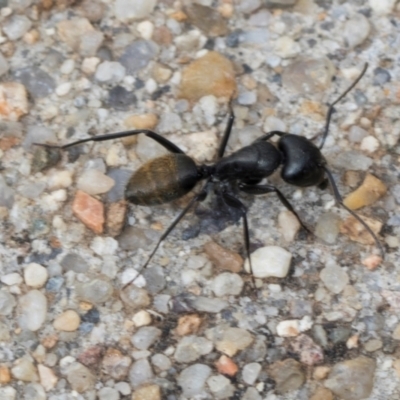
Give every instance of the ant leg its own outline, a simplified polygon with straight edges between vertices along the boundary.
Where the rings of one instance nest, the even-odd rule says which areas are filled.
[[[332,103],[329,106],[326,119],[326,122],[322,138],[321,144],[319,146],[319,150],[320,148],[321,150],[324,145],[326,139],[329,132],[329,128],[332,115],[334,111],[334,106],[348,94],[356,85],[361,79],[365,73],[368,67],[368,63],[365,63],[363,69],[360,74],[352,84]]]
[[[330,185],[331,185],[336,202],[348,211],[353,217],[357,219],[369,233],[373,238],[376,244],[380,251],[383,260],[385,253],[383,247],[381,243],[375,234],[372,230],[361,217],[357,215],[354,211],[350,209],[345,205],[334,180],[332,174],[329,169],[325,166],[323,166],[328,178]]]
[[[68,148],[88,142],[95,142],[104,141],[132,136],[137,135],[142,133],[149,137],[157,142],[169,151],[173,153],[184,153],[180,148],[167,139],[163,137],[157,133],[150,130],[143,129],[145,130],[132,130],[114,133],[102,135],[97,136],[79,140],[62,146],[56,145],[45,144],[37,143],[33,143],[36,145],[48,148],[56,148],[64,150]]]
[[[248,225],[247,215],[247,211],[245,207],[241,201],[226,192],[222,192],[221,194],[223,198],[227,205],[233,208],[240,210],[242,214],[243,220],[244,236],[246,252],[247,256],[249,260],[249,264],[252,277],[252,283],[254,288],[256,287],[255,284],[252,265],[251,261],[250,248],[249,230]]]
[[[199,193],[193,197],[183,210],[179,214],[162,235],[158,241],[155,247],[145,263],[140,270],[141,271],[146,268],[149,263],[156,252],[162,241],[166,239],[166,238],[186,214],[189,210],[195,203],[203,201],[205,199],[208,192],[208,181]]]
[[[238,186],[240,190],[246,193],[256,195],[260,195],[269,193],[273,192],[276,193],[279,199],[286,208],[293,213],[298,220],[303,229],[309,233],[313,235],[309,228],[303,223],[299,216],[290,203],[285,197],[279,189],[274,186],[270,185],[248,185],[241,183]]]
[[[218,159],[222,158],[225,152],[227,144],[228,141],[231,133],[233,124],[235,119],[235,117],[232,106],[232,98],[231,98],[228,105],[229,109],[229,116],[228,121],[218,152]]]

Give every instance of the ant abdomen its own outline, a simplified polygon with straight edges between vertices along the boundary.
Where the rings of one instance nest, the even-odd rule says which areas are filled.
[[[170,202],[183,196],[192,190],[198,181],[198,169],[195,163],[188,155],[172,153],[157,158],[148,162],[142,166],[133,174],[128,183],[126,190],[126,196],[127,200],[134,204],[150,206]]]

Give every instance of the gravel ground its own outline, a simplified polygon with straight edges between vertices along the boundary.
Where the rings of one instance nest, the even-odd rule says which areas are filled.
[[[399,146],[400,124],[400,3],[395,0],[355,0],[351,2],[315,0],[202,0],[197,3],[167,0],[82,0],[0,0],[0,288],[0,399],[151,399],[245,399],[380,400],[400,398],[400,277],[398,272],[400,221]],[[62,151],[33,145],[37,143],[65,144],[97,135],[131,129],[152,129],[176,144],[200,164],[212,164],[228,119],[230,97],[236,118],[226,153],[242,148],[266,132],[280,130],[318,141],[324,125],[327,108],[360,74],[367,62],[369,68],[354,89],[337,105],[323,152],[347,206],[357,211],[376,234],[385,251],[383,260],[371,235],[335,203],[331,190],[314,187],[299,189],[283,182],[278,171],[267,180],[280,189],[315,235],[305,233],[292,213],[288,212],[274,194],[259,196],[239,195],[248,210],[253,277],[245,272],[246,260],[241,214],[222,204],[213,192],[176,227],[156,252],[147,269],[141,269],[165,229],[190,200],[193,192],[167,204],[151,206],[126,204],[123,194],[133,172],[150,160],[166,154],[166,149],[144,135],[77,146]],[[146,165],[131,185],[159,185],[170,177],[165,157],[156,180]]]

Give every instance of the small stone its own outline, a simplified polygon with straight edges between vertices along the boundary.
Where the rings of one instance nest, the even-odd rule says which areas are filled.
[[[0,383],[1,385],[5,385],[9,383],[11,380],[11,375],[10,370],[7,365],[3,364],[1,364],[0,367]]]
[[[386,194],[387,188],[383,182],[371,174],[367,174],[361,186],[347,196],[344,200],[344,204],[348,207],[353,210],[359,209],[359,208],[373,204],[380,198]]]
[[[222,355],[217,361],[215,364],[217,369],[219,373],[232,377],[236,375],[239,369],[236,363],[230,358],[225,355]]]
[[[275,52],[279,57],[286,58],[291,58],[295,57],[300,53],[301,49],[301,48],[298,42],[294,41],[293,39],[288,36],[283,36],[278,38],[275,42],[274,48]]]
[[[398,324],[394,330],[392,334],[392,338],[396,340],[400,340],[400,324]]]
[[[107,176],[100,171],[96,169],[89,169],[84,171],[78,179],[77,184],[77,188],[81,190],[90,195],[95,195],[105,193],[109,191],[113,187],[115,183],[113,179]]]
[[[150,299],[148,294],[146,290],[139,288],[132,284],[123,289],[121,293],[121,300],[129,307],[136,309],[147,308],[150,304]]]
[[[357,46],[362,44],[368,37],[370,33],[371,27],[369,22],[367,18],[361,13],[357,13],[351,18],[345,22],[343,32],[344,38],[347,43],[348,47],[353,48]]]
[[[211,369],[209,366],[202,364],[194,364],[184,369],[179,375],[177,380],[179,385],[182,389],[183,395],[190,398],[202,394],[205,390],[205,384],[207,380],[211,374]]]
[[[234,395],[235,389],[230,380],[225,377],[221,375],[213,376],[207,379],[207,383],[213,395],[213,399],[225,399],[230,398]]]
[[[84,58],[81,68],[84,73],[88,75],[93,75],[96,71],[98,64],[102,61],[97,57],[86,57],[88,58]]]
[[[134,2],[127,0],[117,0],[115,3],[115,14],[116,18],[122,22],[129,22],[135,20],[139,20],[145,18],[150,15],[153,11],[156,4],[157,4],[157,0],[148,0],[144,1]]]
[[[67,310],[60,315],[56,317],[53,323],[53,325],[55,329],[60,331],[71,332],[75,331],[79,328],[80,322],[80,317],[75,310]]]
[[[396,0],[369,0],[369,4],[373,11],[379,15],[384,15],[389,14],[392,12],[396,2]]]
[[[73,18],[68,20],[63,20],[58,22],[57,27],[58,34],[61,40],[67,44],[71,49],[75,51],[79,50],[80,45],[83,37],[85,33],[95,31],[88,19],[84,18]]]
[[[131,400],[161,400],[161,391],[159,386],[157,385],[146,385],[146,386],[139,388],[133,392]]]
[[[325,382],[325,386],[333,392],[337,396],[346,400],[361,400],[369,397],[372,391],[373,387],[376,365],[375,360],[362,356],[353,359],[338,363],[334,366],[328,378]]]
[[[369,256],[363,260],[362,259],[362,264],[367,267],[368,270],[374,270],[381,264],[383,260],[382,257],[381,257],[377,255],[371,255]]]
[[[352,240],[363,244],[367,244],[371,245],[375,243],[374,239],[371,235],[357,219],[351,216],[341,223],[340,228],[340,232],[346,235]],[[363,216],[362,219],[370,228],[377,236],[381,230],[383,225],[382,222]]]
[[[14,296],[7,291],[0,290],[0,315],[5,316],[9,315],[12,313],[16,303]]]
[[[212,241],[205,243],[204,248],[205,252],[210,259],[213,264],[219,269],[228,270],[232,272],[237,273],[241,271],[243,266],[243,259],[239,254],[232,251],[223,247]]]
[[[140,39],[127,46],[118,61],[126,68],[126,73],[129,75],[136,75],[137,72],[144,68],[154,59],[158,52],[158,46],[154,42],[147,40]],[[149,3],[152,1],[154,0],[150,0]]]
[[[7,387],[1,387],[0,390],[0,398],[6,400],[13,400],[17,399],[17,390],[10,386],[5,386]]]
[[[311,366],[323,362],[324,358],[324,354],[323,349],[319,346],[308,336],[304,334],[301,334],[295,339],[290,343],[294,352],[300,356],[300,360],[303,364]]]
[[[213,95],[216,97],[226,97],[230,98],[236,91],[236,84],[234,68],[230,60],[215,52],[209,52],[204,56],[195,60],[182,71],[182,76],[179,96],[190,101],[195,101],[207,95]]]
[[[25,33],[28,32],[32,25],[30,19],[23,15],[14,14],[7,20],[3,24],[3,30],[6,35],[10,40],[14,41],[22,38]]]
[[[335,294],[339,294],[346,286],[349,282],[349,278],[347,273],[341,267],[334,265],[329,265],[322,270],[320,274],[320,278],[328,290]]]
[[[48,274],[47,269],[40,265],[36,263],[30,263],[25,267],[24,272],[24,279],[26,284],[31,287],[35,288],[39,288],[44,286],[48,278]]]
[[[317,366],[314,370],[313,374],[313,378],[317,380],[322,380],[326,378],[330,372],[331,370],[331,368],[327,366]]]
[[[67,376],[67,380],[71,386],[71,388],[79,393],[83,393],[93,389],[96,381],[96,376],[92,374],[92,372],[86,367],[80,363],[74,361],[68,368]]]
[[[383,344],[381,340],[377,339],[372,339],[368,341],[364,344],[364,346],[365,350],[369,352],[374,352],[382,348]]]
[[[315,228],[315,235],[329,244],[334,244],[336,241],[339,233],[340,227],[340,218],[335,214],[331,212],[326,212],[321,215],[318,219],[317,224]]]
[[[77,254],[71,253],[67,253],[60,262],[60,264],[63,268],[64,271],[73,271],[79,273],[84,273],[88,271],[89,270],[89,266],[87,262],[80,256]]]
[[[276,329],[278,336],[285,337],[294,337],[299,335],[300,331],[299,320],[285,320],[287,321],[282,321],[278,323]]]
[[[58,378],[54,371],[50,368],[44,365],[40,364],[38,366],[38,370],[40,381],[40,383],[46,391],[50,391],[50,390],[54,389],[58,381]]]
[[[358,348],[359,343],[359,335],[353,335],[347,340],[346,345],[347,348],[350,349]]]
[[[99,82],[110,83],[118,83],[124,79],[126,71],[124,66],[123,66],[118,62],[105,61],[98,65],[95,75],[95,77]]]
[[[359,152],[354,150],[348,151],[343,151],[339,153],[337,157],[333,161],[333,166],[339,168],[343,168],[345,165],[347,170],[363,171],[367,171],[371,166],[373,162],[372,159]]]
[[[151,360],[153,365],[159,369],[159,370],[164,371],[168,370],[171,366],[171,362],[169,358],[166,356],[162,354],[156,354],[152,356]]]
[[[100,304],[105,302],[110,299],[113,293],[114,289],[112,285],[109,282],[102,279],[95,279],[82,283],[76,284],[75,291],[76,291],[76,295],[80,300],[85,301],[91,304]]]
[[[218,313],[228,306],[227,302],[223,300],[205,297],[201,296],[197,296],[193,302],[192,304],[193,306],[197,311],[209,313]]]
[[[79,53],[83,56],[95,56],[102,44],[104,39],[104,35],[102,32],[95,30],[91,30],[84,33],[81,38],[79,46]]]
[[[203,5],[196,3],[189,3],[184,9],[185,13],[188,18],[188,22],[192,23],[194,25],[211,37],[220,36],[225,36],[228,32],[228,28],[227,23],[219,12],[213,8]]]
[[[278,218],[278,222],[280,230],[286,242],[291,242],[293,241],[301,226],[298,220],[294,214],[288,210],[284,210],[279,213]]]
[[[149,362],[147,359],[140,359],[134,363],[130,369],[129,374],[129,380],[131,385],[136,388],[152,380],[154,375]]]
[[[215,328],[210,329],[206,331],[206,336],[208,339],[213,341],[218,351],[222,352],[230,357],[234,356],[237,352],[243,350],[249,346],[253,342],[254,338],[247,330],[240,328],[232,327],[228,327],[223,325]]]
[[[152,75],[156,82],[160,83],[164,83],[168,81],[171,77],[172,75],[172,71],[169,67],[159,63],[156,63],[153,68],[152,73]]]
[[[319,387],[313,394],[310,398],[310,400],[334,400],[334,398],[332,392],[326,388],[322,387]]]
[[[131,342],[137,349],[142,350],[146,350],[154,344],[158,340],[161,335],[161,330],[155,327],[151,326],[144,326],[139,329],[131,338]]]
[[[72,87],[72,83],[70,82],[64,82],[56,87],[55,92],[57,95],[57,96],[61,97],[67,95],[70,91]]]
[[[378,150],[380,146],[380,144],[378,140],[373,136],[369,135],[362,139],[360,148],[370,153],[372,153]]]
[[[146,40],[150,40],[152,38],[154,30],[154,25],[152,22],[148,21],[144,21],[139,23],[138,23],[136,28],[142,38]]]
[[[196,314],[191,314],[180,317],[178,321],[178,324],[175,330],[175,333],[180,336],[184,336],[197,333],[198,330],[202,322],[202,320],[200,316]]]
[[[249,260],[246,258],[245,265],[245,270],[250,273],[252,273],[257,278],[277,277],[282,278],[286,277],[289,271],[292,256],[289,252],[282,248],[277,246],[267,246],[258,249],[251,254],[252,267],[252,271],[250,271]]]
[[[393,362],[393,367],[397,375],[397,377],[400,377],[400,359],[398,359]]]
[[[17,285],[21,284],[23,280],[20,274],[16,273],[12,273],[4,275],[0,278],[0,280],[1,282],[8,286]]]
[[[31,331],[36,331],[40,329],[45,321],[47,313],[47,299],[40,291],[36,290],[31,290],[26,294],[20,297],[19,300],[20,311],[19,324],[22,329],[27,329]]]
[[[112,377],[113,379],[120,380],[124,379],[128,374],[130,366],[132,362],[129,356],[124,356],[118,349],[108,348],[103,358],[102,363],[102,368],[104,372]]]
[[[89,229],[93,230],[96,234],[100,234],[103,232],[104,218],[104,207],[102,203],[79,189],[76,193],[73,203],[72,208],[74,213],[81,222],[85,224]]]
[[[132,115],[128,117],[124,120],[124,124],[127,129],[137,129],[142,130],[140,129],[147,130],[145,129],[153,130],[157,126],[158,122],[158,118],[156,114],[148,113],[146,114]],[[130,138],[124,138],[123,141],[125,145],[135,144],[137,140],[137,136],[133,136]],[[130,143],[133,141],[132,139],[135,138],[134,143]],[[128,143],[124,140],[129,139]]]
[[[35,382],[39,381],[39,377],[36,368],[31,360],[26,357],[24,357],[15,361],[14,365],[11,369],[12,376],[16,379],[26,382]]]
[[[209,354],[212,350],[213,346],[212,342],[202,337],[199,337],[192,335],[186,336],[181,339],[178,344],[175,352],[174,357],[177,362],[184,363],[190,363],[196,360],[202,356]]]
[[[280,394],[293,391],[299,389],[303,384],[305,380],[305,375],[301,367],[301,364],[293,359],[289,358],[288,359],[281,361],[276,362],[270,366],[270,373],[276,384],[276,391]]]
[[[134,315],[132,319],[136,327],[140,327],[145,326],[150,324],[152,320],[151,317],[151,316],[147,311],[143,310],[141,310]]]
[[[8,72],[9,68],[9,66],[8,62],[1,52],[0,53],[0,76],[1,76]]]
[[[27,92],[25,88],[22,84],[15,82],[5,82],[0,84],[0,120],[17,121],[21,118],[20,117],[28,113],[28,103]]]
[[[122,201],[115,202],[108,204],[106,212],[106,230],[109,236],[114,237],[120,235],[125,223],[127,210],[127,204],[125,200],[120,200]]]
[[[247,364],[243,367],[242,374],[243,381],[248,385],[254,385],[262,369],[261,364],[257,363],[253,362],[255,363],[251,363]]]
[[[119,400],[120,398],[120,396],[118,392],[115,388],[107,387],[102,387],[98,392],[98,399],[101,400]]]
[[[233,295],[234,296],[240,294],[243,288],[244,283],[242,279],[238,274],[234,274],[226,272],[221,274],[214,278],[211,284],[211,289],[217,297],[221,297]]]

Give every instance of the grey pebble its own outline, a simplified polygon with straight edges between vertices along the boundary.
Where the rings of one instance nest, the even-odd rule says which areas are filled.
[[[156,340],[161,336],[161,330],[155,327],[151,326],[146,326],[139,328],[137,332],[132,336],[131,341],[135,348],[142,350],[146,350],[153,345]]]
[[[54,78],[46,72],[38,67],[33,66],[31,67],[26,67],[15,71],[13,75],[15,79],[23,84],[27,89],[33,97],[40,98],[46,97],[53,93],[55,89],[56,85]]]

